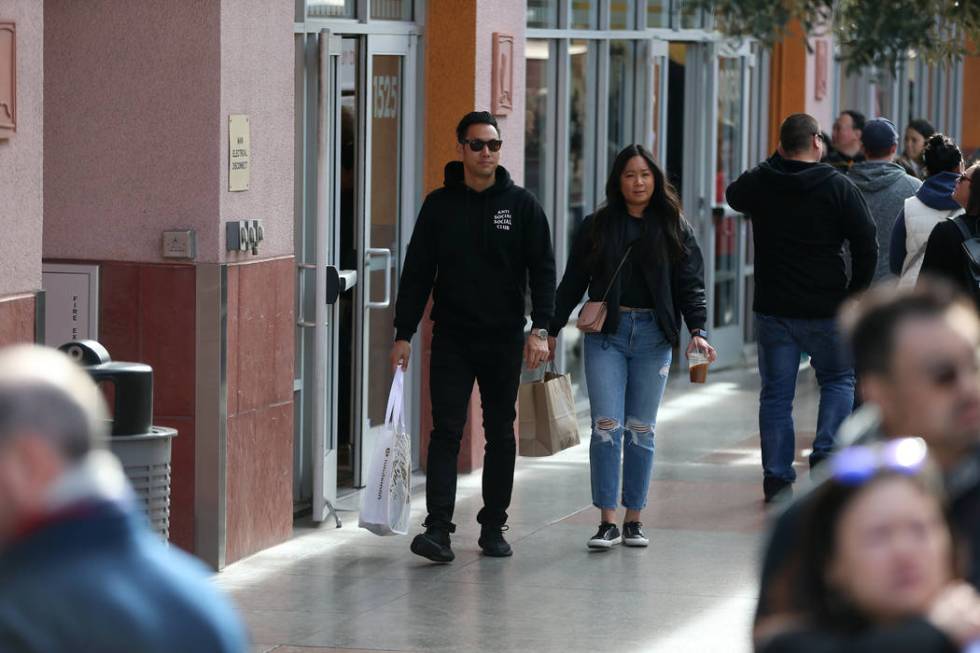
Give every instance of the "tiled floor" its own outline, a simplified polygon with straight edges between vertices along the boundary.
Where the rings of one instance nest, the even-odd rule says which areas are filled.
[[[409,536],[382,538],[356,528],[356,514],[344,513],[344,527],[297,525],[295,539],[226,568],[215,581],[231,594],[249,624],[257,652],[308,653],[320,651],[561,652],[607,650],[738,653],[749,650],[749,625],[756,595],[756,562],[764,521],[757,429],[758,375],[749,369],[714,374],[707,386],[692,386],[680,375],[669,385],[657,428],[657,461],[644,520],[652,543],[648,549],[617,548],[598,554],[584,547],[599,519],[590,505],[587,418],[583,422],[583,444],[549,458],[520,458],[508,535],[516,554],[510,559],[488,559],[479,554],[475,516],[481,505],[479,473],[461,477],[456,517],[459,527],[453,541],[457,557],[452,565],[432,565],[408,552]],[[809,370],[801,374],[796,409],[801,450],[809,446],[816,417],[816,387]],[[424,497],[417,493],[413,525],[423,520]]]

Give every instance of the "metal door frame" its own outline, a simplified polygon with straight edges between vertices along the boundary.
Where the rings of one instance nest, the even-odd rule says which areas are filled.
[[[723,58],[739,60],[741,79],[741,98],[738,122],[739,134],[737,171],[747,170],[751,127],[750,118],[751,82],[750,71],[752,56],[750,44],[746,42],[721,41],[711,45],[710,79],[706,84],[709,113],[710,139],[708,143],[708,166],[704,167],[707,196],[707,220],[704,226],[705,241],[701,243],[706,262],[706,274],[705,285],[709,299],[707,327],[712,344],[718,351],[718,366],[730,366],[740,364],[744,359],[745,298],[744,279],[744,240],[747,234],[737,218],[735,224],[735,322],[720,328],[715,328],[715,283],[717,279],[716,260],[716,245],[714,211],[720,208],[724,215],[733,217],[737,215],[724,201],[716,202],[715,176],[718,153],[718,111],[720,68],[719,60]]]
[[[397,252],[393,252],[389,263],[395,266],[397,279],[404,257],[404,250],[414,225],[415,201],[415,140],[417,35],[367,35],[361,40],[360,61],[363,73],[358,80],[364,89],[359,98],[359,112],[364,118],[360,131],[358,196],[362,199],[356,213],[355,232],[357,241],[359,288],[356,292],[354,330],[354,404],[353,417],[354,427],[353,467],[355,488],[363,487],[368,459],[367,452],[372,451],[375,433],[368,426],[366,406],[369,391],[366,352],[371,292],[368,270],[370,255],[368,251],[371,208],[370,152],[372,144],[371,121],[374,93],[371,83],[373,68],[373,57],[379,55],[394,55],[403,57],[401,111],[400,223],[397,229]],[[416,406],[406,401],[406,424],[416,424]],[[413,432],[413,449],[417,448],[418,434]],[[392,289],[388,297],[393,303],[396,292]],[[411,390],[406,387],[406,394],[411,397]]]

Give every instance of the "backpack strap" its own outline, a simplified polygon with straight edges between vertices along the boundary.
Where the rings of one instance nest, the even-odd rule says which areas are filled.
[[[970,229],[963,217],[963,215],[960,215],[952,219],[952,222],[957,226],[963,237],[964,241],[968,240],[974,237],[970,230]]]

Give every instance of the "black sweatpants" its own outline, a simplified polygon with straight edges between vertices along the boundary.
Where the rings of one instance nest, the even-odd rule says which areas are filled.
[[[483,525],[500,526],[505,523],[512,493],[516,446],[514,424],[523,353],[523,340],[520,335],[502,342],[478,341],[464,335],[437,333],[433,337],[430,367],[430,385],[433,425],[428,452],[426,490],[428,516],[426,525],[452,525],[457,483],[457,461],[474,380],[478,383],[481,395],[484,431],[486,440],[483,474],[483,507],[477,519]]]

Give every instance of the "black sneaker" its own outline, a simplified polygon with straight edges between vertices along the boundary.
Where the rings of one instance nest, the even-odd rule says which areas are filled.
[[[601,523],[597,532],[587,543],[588,548],[599,550],[606,550],[622,542],[622,538],[619,529],[615,524],[603,522]]]
[[[765,477],[763,487],[765,499],[765,503],[780,503],[790,500],[793,495],[792,483],[776,477]]]
[[[510,528],[506,525],[498,527],[483,525],[481,529],[481,534],[478,540],[478,543],[482,550],[484,555],[491,557],[510,557],[513,553],[512,548],[505,540],[502,533]]]
[[[455,557],[450,544],[450,532],[455,529],[440,525],[426,526],[426,531],[417,535],[411,543],[410,550],[417,555],[439,563],[447,563],[453,561]]]
[[[623,528],[623,545],[635,547],[648,547],[649,541],[642,529],[642,523],[638,521],[632,522],[625,522]]]

